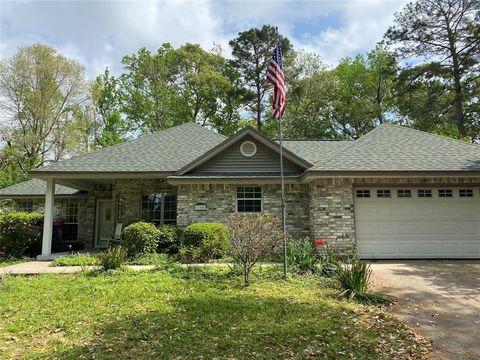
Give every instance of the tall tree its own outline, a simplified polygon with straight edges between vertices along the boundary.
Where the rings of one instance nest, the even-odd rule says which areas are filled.
[[[277,41],[277,37],[275,27],[268,25],[264,25],[261,29],[253,28],[239,33],[238,36],[229,43],[232,49],[233,60],[233,64],[241,75],[245,86],[251,93],[247,102],[248,109],[253,113],[256,120],[257,129],[261,131],[265,110],[266,110],[265,95],[270,86],[266,80],[266,70],[272,55],[272,52]],[[281,45],[284,58],[287,58],[289,53],[292,49],[291,43],[286,37],[279,35],[278,40]]]
[[[94,121],[90,126],[95,138],[95,147],[105,147],[120,143],[126,140],[126,134],[130,128],[126,121],[121,115],[121,106],[122,102],[120,85],[120,81],[115,77],[111,75],[108,67],[101,76],[100,74],[91,85],[90,89],[93,105],[93,115]],[[89,112],[87,108],[77,115],[81,116],[84,115],[85,120],[89,118],[85,114]]]
[[[87,97],[84,67],[76,62],[57,53],[55,49],[41,44],[34,45],[20,48],[16,55],[0,63],[0,93],[2,97],[1,107],[4,115],[1,126],[1,133],[9,153],[14,153],[13,158],[24,173],[30,169],[42,165],[48,161],[57,159],[61,151],[67,130],[71,123],[70,114],[73,109],[86,101]]]
[[[418,57],[422,58],[428,56],[430,66],[423,66],[423,70],[444,79],[453,95],[454,121],[458,130],[458,137],[465,137],[467,127],[465,122],[468,117],[465,104],[471,100],[466,98],[468,93],[467,89],[474,80],[479,77],[480,45],[480,2],[476,0],[419,0],[409,4],[399,13],[395,17],[395,24],[384,34],[389,43],[397,45],[396,54],[401,58]]]

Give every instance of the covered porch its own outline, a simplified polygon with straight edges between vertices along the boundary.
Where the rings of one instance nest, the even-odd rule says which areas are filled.
[[[159,225],[168,224],[176,224],[177,217],[176,208],[177,204],[176,187],[169,184],[161,177],[131,177],[120,176],[116,178],[111,175],[105,175],[96,177],[66,176],[62,173],[62,177],[42,177],[46,184],[44,214],[44,219],[41,254],[36,259],[43,261],[48,261],[65,253],[58,254],[53,246],[55,215],[55,185],[60,184],[81,190],[86,193],[80,209],[81,216],[78,217],[78,239],[85,245],[84,250],[89,251],[107,248],[114,241],[119,239],[122,231],[128,224],[142,220],[152,222]]]

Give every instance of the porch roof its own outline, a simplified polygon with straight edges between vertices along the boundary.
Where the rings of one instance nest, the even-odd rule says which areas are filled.
[[[0,198],[7,198],[19,196],[45,196],[46,192],[46,182],[42,180],[38,179],[33,179],[24,182],[18,183],[14,185],[1,189],[0,190]],[[82,193],[79,190],[58,184],[57,184],[55,188],[55,195],[76,195]]]

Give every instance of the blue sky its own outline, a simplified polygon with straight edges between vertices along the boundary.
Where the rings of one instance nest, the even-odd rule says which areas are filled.
[[[325,63],[334,65],[343,57],[370,50],[381,38],[393,19],[394,12],[403,9],[408,0],[284,1],[280,0],[246,1],[191,1],[175,0],[167,1],[81,0],[48,1],[36,0],[0,0],[0,54],[2,58],[13,55],[18,47],[36,42],[47,43],[57,48],[61,53],[78,61],[85,65],[88,77],[93,78],[108,66],[117,74],[121,72],[121,57],[133,53],[142,47],[154,50],[166,41],[178,46],[186,42],[198,43],[207,49],[218,43],[226,56],[230,56],[228,42],[240,31],[267,23],[278,26],[281,33],[289,37],[296,48],[319,54]]]

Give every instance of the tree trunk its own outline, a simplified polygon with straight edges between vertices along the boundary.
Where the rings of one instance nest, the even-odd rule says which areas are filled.
[[[459,137],[463,139],[466,135],[465,131],[463,114],[462,91],[460,79],[459,74],[454,74],[455,80],[455,96],[454,100],[455,110],[455,120],[457,128],[459,132]]]
[[[250,284],[250,268],[249,266],[245,264],[244,267],[244,281],[245,287],[248,287]]]
[[[257,120],[257,130],[260,131],[261,131],[262,124],[261,117],[261,92],[260,85],[261,84],[257,83],[257,111],[256,118],[257,116],[256,122]]]

